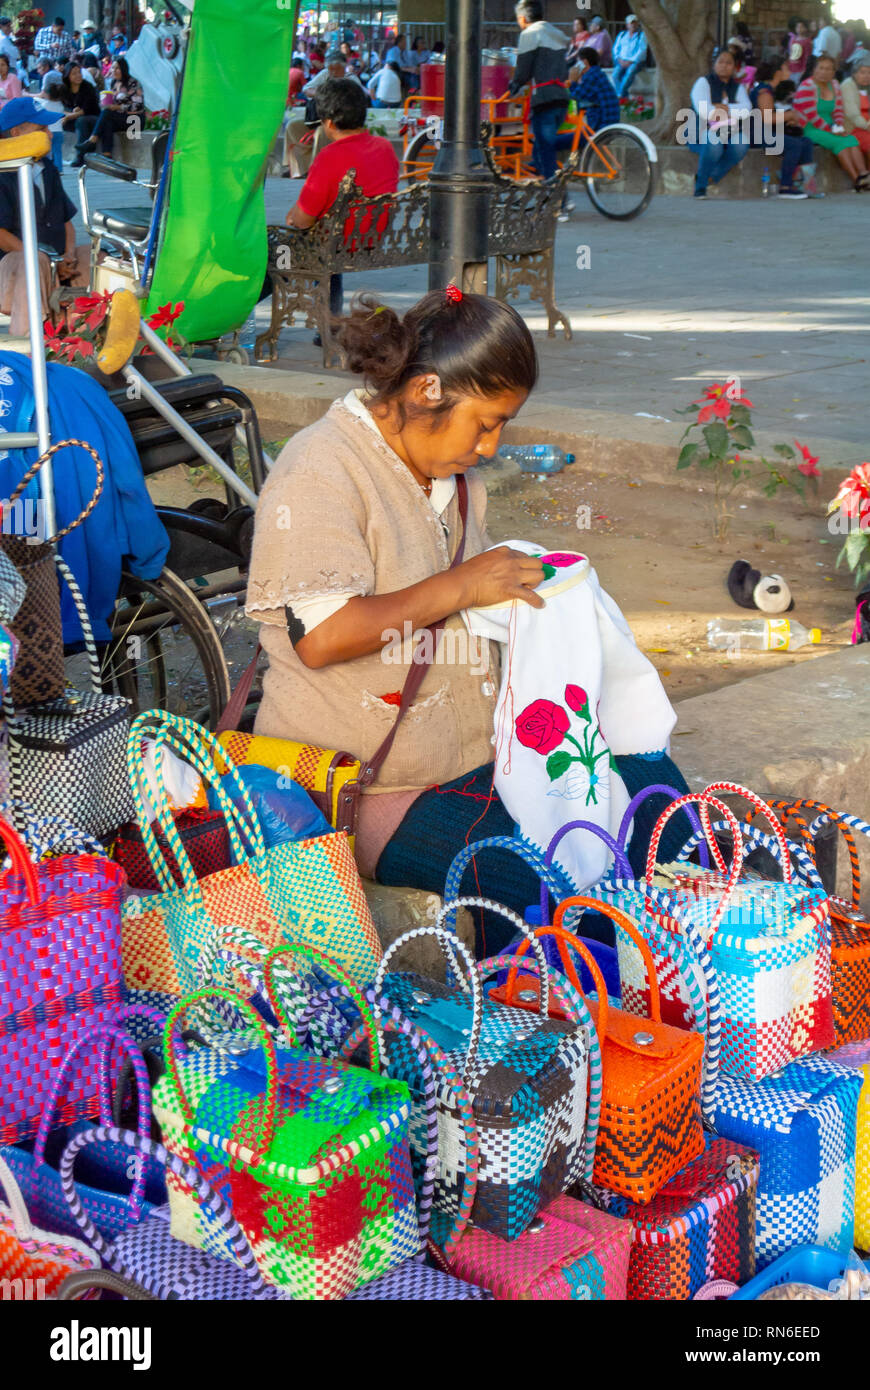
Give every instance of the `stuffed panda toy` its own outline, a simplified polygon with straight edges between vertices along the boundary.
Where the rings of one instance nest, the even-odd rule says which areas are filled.
[[[734,602],[745,608],[754,608],[768,614],[777,614],[792,610],[795,605],[788,585],[781,575],[773,574],[763,576],[745,560],[738,560],[733,565],[727,579],[728,590]]]

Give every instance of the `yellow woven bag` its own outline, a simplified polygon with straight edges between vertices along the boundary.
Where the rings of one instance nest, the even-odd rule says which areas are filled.
[[[293,780],[306,790],[333,827],[347,831],[353,845],[355,799],[350,790],[358,781],[361,763],[349,754],[293,741],[229,730],[218,735],[218,741],[236,765],[256,764],[267,767]]]

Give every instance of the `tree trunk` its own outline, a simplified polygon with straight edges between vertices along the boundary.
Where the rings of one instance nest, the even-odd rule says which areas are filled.
[[[655,117],[647,133],[660,143],[673,143],[678,113],[689,108],[689,94],[694,81],[708,70],[715,34],[715,7],[706,0],[635,0],[634,8],[647,36],[658,69],[658,82]]]

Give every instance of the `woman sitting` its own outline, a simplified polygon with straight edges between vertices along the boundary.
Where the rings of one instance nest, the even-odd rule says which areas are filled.
[[[23,94],[23,88],[17,73],[11,71],[8,57],[0,52],[0,109],[8,101]]]
[[[851,177],[855,190],[861,192],[870,190],[870,175],[864,154],[855,135],[845,131],[841,89],[835,78],[835,61],[825,53],[815,58],[811,72],[798,88],[794,98],[794,108],[806,118],[806,133],[813,143],[831,151],[847,174]]]
[[[694,194],[696,198],[706,197],[708,182],[718,184],[748,153],[750,146],[748,133],[744,129],[745,118],[751,110],[749,95],[736,79],[734,57],[726,48],[716,56],[711,73],[696,80],[691,93],[691,103],[697,122],[697,140],[688,146],[699,158]]]
[[[845,131],[857,140],[860,148],[865,156],[870,155],[870,53],[860,48],[853,56],[851,74],[843,83],[841,88]]]
[[[538,365],[531,333],[514,309],[493,299],[451,290],[429,292],[402,317],[365,295],[336,329],[350,370],[363,376],[366,389],[347,392],[320,421],[295,435],[285,447],[261,494],[257,511],[246,612],[261,623],[260,639],[269,659],[255,732],[350,752],[368,761],[395,735],[361,798],[355,849],[361,873],[381,883],[442,893],[449,864],[464,845],[493,835],[513,836],[514,823],[494,789],[494,720],[501,674],[498,643],[468,636],[462,610],[512,602],[545,608],[535,589],[546,577],[541,560],[504,545],[491,549],[486,529],[486,484],[476,465],[497,451],[504,425],[517,414],[537,381]],[[536,876],[513,854],[498,852],[481,856],[476,883],[479,894],[522,911],[540,892]],[[669,758],[614,757],[629,794],[652,782],[686,787]],[[489,926],[487,947],[497,950],[513,933],[505,924]],[[646,843],[636,821],[630,849],[642,856]],[[422,666],[417,640],[428,636],[430,664]],[[399,711],[407,678],[420,680]]]
[[[82,167],[84,148],[96,125],[100,112],[98,95],[94,86],[84,78],[81,66],[76,60],[66,65],[63,75],[64,81],[60,99],[67,114],[62,123],[64,130],[74,130],[77,136],[75,156],[71,162],[71,168]]]
[[[372,107],[379,109],[394,109],[402,106],[402,70],[398,64],[391,61],[384,64],[370,79],[367,85],[367,90],[372,99]]]
[[[757,81],[749,93],[753,108],[761,112],[761,131],[757,126],[753,128],[753,145],[782,155],[778,195],[789,198],[806,198],[808,193],[794,184],[797,168],[811,171],[814,156],[812,142],[804,135],[789,134],[785,127],[786,112],[777,110],[775,90],[779,83],[789,80],[787,59],[782,58],[774,62],[764,61],[757,66]]]
[[[119,56],[112,65],[112,80],[110,90],[102,99],[102,108],[92,133],[83,143],[82,148],[84,152],[101,141],[104,155],[112,156],[115,132],[130,131],[132,121],[140,122],[144,115],[144,99],[141,85],[130,75],[127,59]]]

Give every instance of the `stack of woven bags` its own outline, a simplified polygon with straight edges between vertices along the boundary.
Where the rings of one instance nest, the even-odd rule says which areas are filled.
[[[861,913],[856,833],[870,836],[870,825],[812,802],[773,803],[724,782],[671,802],[656,824],[643,879],[633,878],[625,849],[642,792],[629,807],[606,878],[580,895],[555,863],[556,842],[538,850],[519,840],[479,841],[456,857],[433,920],[381,948],[344,832],[335,832],[312,804],[304,833],[283,833],[280,806],[255,795],[257,783],[222,742],[191,721],[152,710],[133,721],[126,754],[136,820],[106,847],[77,828],[21,805],[0,807],[0,830],[9,856],[0,883],[0,1272],[15,1297],[93,1297],[106,1288],[129,1298],[275,1300],[689,1299],[731,1293],[744,1298],[791,1277],[809,1250],[841,1274],[853,1249],[870,1245],[870,925]],[[496,847],[514,851],[539,874],[542,900],[520,916],[462,891],[477,856]],[[460,907],[501,916],[516,934],[507,952],[476,962],[455,929]],[[850,899],[830,895],[820,879],[813,846],[832,823],[843,834],[853,871]],[[687,840],[675,862],[657,862],[661,832],[679,817]],[[423,974],[407,962],[433,941],[444,964]],[[604,833],[574,821],[557,836]]]

